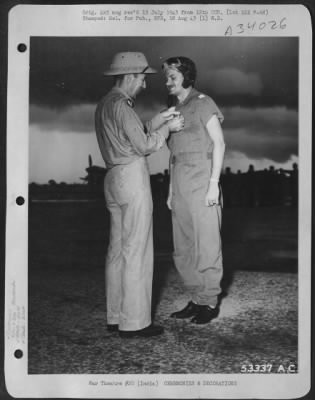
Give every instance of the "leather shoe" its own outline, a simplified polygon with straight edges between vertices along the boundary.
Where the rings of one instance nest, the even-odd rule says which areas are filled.
[[[160,326],[151,324],[147,327],[143,329],[131,331],[127,331],[119,330],[119,336],[122,338],[131,338],[140,337],[145,338],[159,335],[163,333],[164,332],[164,328]]]
[[[218,307],[214,308],[212,308],[206,305],[199,305],[198,308],[198,313],[192,318],[191,322],[192,322],[196,324],[204,324],[208,323],[213,319],[217,317],[219,313],[219,309]]]
[[[179,311],[173,313],[169,316],[172,318],[180,319],[189,318],[196,315],[197,314],[199,310],[199,306],[195,303],[191,301],[186,305],[186,307]]]
[[[110,332],[114,332],[118,331],[118,324],[108,324],[107,326],[107,330]]]

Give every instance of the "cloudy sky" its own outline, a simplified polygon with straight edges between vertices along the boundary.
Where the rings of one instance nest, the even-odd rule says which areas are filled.
[[[189,57],[195,61],[198,71],[196,88],[212,97],[225,115],[223,127],[227,148],[224,167],[230,166],[233,172],[247,170],[250,163],[258,170],[270,166],[291,168],[293,162],[298,162],[298,38],[266,38],[174,37],[99,37],[95,38],[33,37],[31,41],[30,66],[30,182],[46,183],[50,178],[60,182],[80,182],[80,177],[86,176],[85,169],[88,163],[88,155],[92,154],[93,164],[104,166],[97,144],[94,128],[94,113],[97,102],[111,88],[112,80],[101,75],[109,65],[114,54],[119,51],[143,51],[151,65],[161,72],[161,63],[168,57],[181,55]],[[147,78],[147,90],[137,98],[136,110],[142,119],[146,120],[165,107],[167,94],[162,72]],[[168,166],[168,151],[166,147],[149,157],[150,173],[162,172]]]

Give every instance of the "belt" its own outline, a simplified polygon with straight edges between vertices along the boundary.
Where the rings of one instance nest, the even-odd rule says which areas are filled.
[[[120,167],[124,167],[133,163],[137,161],[145,161],[145,157],[138,157],[138,156],[135,158],[126,158],[125,161],[127,162],[121,162],[116,164],[108,165],[107,166],[107,170],[110,170],[114,168]]]
[[[201,152],[180,152],[175,155],[171,155],[171,164],[174,164],[180,162],[185,162],[203,160],[208,160],[212,159],[212,153],[208,152],[207,153]]]

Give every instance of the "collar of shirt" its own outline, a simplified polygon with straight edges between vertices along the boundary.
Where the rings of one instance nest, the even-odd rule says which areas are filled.
[[[129,96],[125,91],[118,87],[113,87],[112,91],[116,91],[120,93],[125,97],[126,97],[127,101],[127,104],[131,107],[133,108],[134,107],[134,103],[135,103],[134,99]]]
[[[178,102],[177,100],[176,105],[177,106],[181,106],[186,104],[194,97],[195,97],[200,94],[199,91],[198,91],[194,88],[192,88],[187,96],[182,102]]]

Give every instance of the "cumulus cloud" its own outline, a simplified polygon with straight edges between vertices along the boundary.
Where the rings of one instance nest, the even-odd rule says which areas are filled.
[[[223,110],[225,116],[224,131],[228,151],[233,151],[240,152],[251,158],[259,160],[266,158],[280,163],[288,160],[294,155],[298,155],[298,115],[297,111],[288,109],[284,107],[266,108],[253,109],[236,107],[233,107]]]
[[[52,131],[57,130],[63,132],[71,132],[88,133],[94,130],[94,116],[96,105],[94,104],[82,104],[78,105],[75,105],[59,110],[46,107],[42,107],[37,105],[30,105],[30,124],[39,127],[43,131]]]
[[[248,171],[249,165],[253,165],[256,171],[260,170],[267,169],[272,166],[276,169],[292,170],[293,163],[298,163],[298,157],[293,155],[284,163],[278,163],[268,158],[263,158],[258,160],[251,158],[240,152],[227,152],[224,162],[224,169],[228,167],[232,169],[230,170],[235,173],[239,170],[242,172]]]
[[[92,154],[93,158],[98,165],[103,164],[97,145],[94,127],[94,120],[95,104],[85,104],[72,106],[57,112],[52,109],[33,105],[30,108],[30,147],[32,163],[30,173],[34,180],[43,181],[52,178],[59,180],[70,180],[69,173],[77,179],[84,171],[88,154]],[[235,107],[226,107],[222,109],[225,119],[223,125],[225,140],[227,145],[225,165],[229,165],[237,169],[247,166],[250,162],[259,170],[258,166],[287,164],[298,156],[298,111],[282,107],[261,107],[257,108]],[[145,102],[137,101],[136,111],[144,122],[166,107],[161,102]],[[166,148],[161,151],[149,157],[149,161],[151,173],[156,173],[168,167],[168,152]],[[54,154],[58,154],[60,161],[56,167]]]
[[[63,131],[54,130],[44,131],[38,126],[32,125],[30,128],[30,144],[29,149],[30,153],[29,162],[29,182],[46,183],[53,178],[57,183],[62,181],[70,183],[76,182],[79,183],[83,181],[79,178],[86,176],[86,169],[88,165],[88,156],[91,155],[93,160],[93,164],[101,166],[105,166],[99,150],[96,135],[90,135],[78,134],[74,132],[69,132],[65,135]]]
[[[30,105],[30,124],[41,129],[44,132],[57,131],[67,133],[71,132],[82,133],[89,133],[94,132],[94,113],[95,115],[96,104],[80,104],[62,109],[53,109],[49,107],[43,107],[36,105]],[[138,101],[135,109],[142,121],[146,121],[150,119],[166,107],[163,104],[158,102],[151,102],[149,104]]]
[[[199,81],[203,84],[210,87],[213,92],[219,95],[249,95],[258,96],[261,94],[263,87],[262,79],[258,73],[247,73],[241,70],[236,68],[229,67],[215,70],[209,70],[201,80]]]

